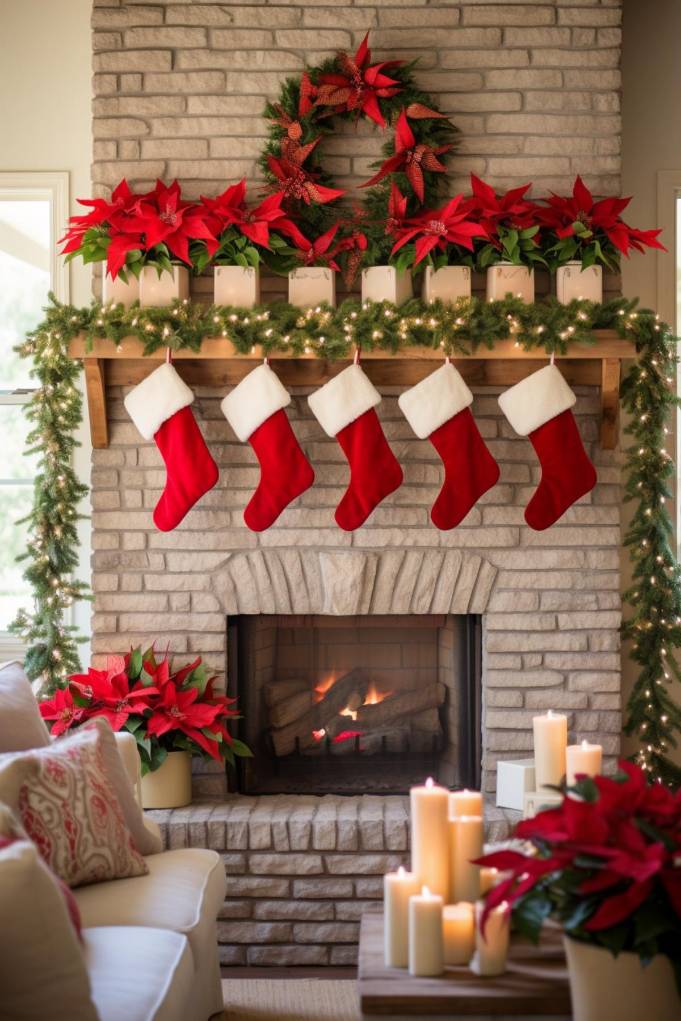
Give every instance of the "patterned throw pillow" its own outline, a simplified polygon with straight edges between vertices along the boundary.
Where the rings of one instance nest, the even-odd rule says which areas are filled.
[[[135,846],[113,786],[107,776],[100,736],[97,729],[62,740],[50,747],[34,751],[31,756],[38,764],[37,775],[25,781],[19,794],[18,808],[24,827],[49,867],[71,887],[121,878],[140,876],[148,873],[147,865]]]

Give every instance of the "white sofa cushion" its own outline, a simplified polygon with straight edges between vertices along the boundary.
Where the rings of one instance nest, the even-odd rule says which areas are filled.
[[[0,1010],[2,1021],[33,1021],[44,1018],[53,1021],[98,1021],[98,1016],[90,996],[89,980],[81,949],[61,892],[34,846],[27,841],[17,841],[0,850]]]
[[[99,927],[84,930],[84,959],[100,1021],[189,1021],[196,1016],[192,1008],[194,973],[193,959],[186,937],[172,931],[140,927]],[[53,1014],[45,1013],[45,1018],[52,1018]]]
[[[48,745],[50,740],[49,732],[41,717],[32,689],[21,664],[17,661],[0,665],[0,753],[25,750]]]

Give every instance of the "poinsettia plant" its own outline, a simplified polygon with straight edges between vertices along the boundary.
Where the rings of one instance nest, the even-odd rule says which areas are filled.
[[[619,267],[621,256],[629,256],[631,250],[644,252],[646,247],[667,250],[658,239],[661,229],[642,230],[630,227],[620,216],[632,198],[609,197],[596,201],[580,177],[576,177],[571,196],[562,197],[552,193],[545,201],[545,206],[538,209],[540,221],[548,231],[550,240],[546,255],[552,270],[572,260],[580,261],[583,269],[598,263],[615,270]]]
[[[234,700],[214,691],[215,678],[210,676],[200,657],[178,669],[174,668],[167,654],[157,659],[153,646],[145,651],[138,646],[124,656],[109,656],[104,669],[89,668],[87,673],[70,675],[66,688],[56,690],[53,697],[40,703],[41,716],[51,724],[51,733],[57,736],[96,716],[106,717],[114,731],[126,730],[133,734],[137,742],[143,775],[160,767],[169,752],[184,750],[193,754],[234,763],[235,756],[251,756],[250,748],[229,733],[228,722],[239,717]]]
[[[486,228],[469,218],[470,201],[465,201],[460,193],[439,209],[428,209],[406,221],[396,229],[397,239],[391,251],[391,260],[398,270],[415,267],[423,261],[437,269],[447,265],[474,265],[474,238],[487,236]]]
[[[670,958],[681,996],[681,794],[659,783],[649,784],[644,770],[624,760],[616,777],[579,777],[575,785],[568,788],[561,804],[517,825],[515,835],[531,843],[532,853],[504,849],[484,856],[477,862],[504,871],[505,877],[487,894],[482,925],[489,911],[505,902],[511,905],[515,927],[537,942],[543,921],[550,917],[559,922],[571,938],[609,949],[615,955],[625,950],[635,953],[646,963],[659,953]]]
[[[500,262],[506,262],[531,268],[538,264],[546,264],[540,245],[540,223],[537,205],[525,196],[532,184],[511,189],[502,194],[497,194],[492,187],[471,173],[472,196],[468,211],[471,219],[481,225],[485,232],[485,240],[476,248],[476,260],[478,268],[482,270]]]

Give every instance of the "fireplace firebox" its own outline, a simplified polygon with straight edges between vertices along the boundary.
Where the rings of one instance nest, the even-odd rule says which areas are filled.
[[[355,616],[258,614],[229,616],[227,623],[227,676],[229,696],[237,697],[242,716],[237,725],[238,736],[253,749],[254,758],[239,760],[236,769],[230,769],[230,786],[242,793],[383,794],[403,793],[429,774],[450,785],[478,786],[481,777],[481,617],[477,615],[423,615]]]

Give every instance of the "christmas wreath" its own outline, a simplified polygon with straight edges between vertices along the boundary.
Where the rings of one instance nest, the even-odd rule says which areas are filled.
[[[431,206],[443,193],[447,175],[444,160],[455,146],[458,130],[429,96],[418,88],[413,77],[414,64],[396,60],[372,63],[367,34],[353,57],[345,52],[284,82],[277,100],[267,104],[264,115],[270,122],[269,137],[259,162],[273,191],[284,193],[283,206],[307,238],[335,240],[334,253],[340,256],[346,281],[352,281],[362,263],[386,264],[395,241],[390,226],[399,205],[402,218],[415,215],[423,206]],[[374,176],[362,186],[368,188],[364,201],[349,208],[341,202],[345,192],[338,188],[323,162],[323,138],[332,132],[336,119],[355,120],[365,118],[391,134],[384,146],[384,159]]]

